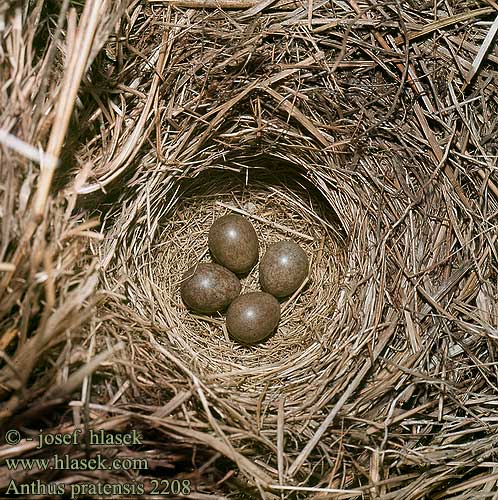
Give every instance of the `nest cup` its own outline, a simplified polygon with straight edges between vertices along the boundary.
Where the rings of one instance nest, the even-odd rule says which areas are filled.
[[[127,262],[126,274],[133,275],[138,286],[127,296],[129,303],[144,320],[150,320],[155,326],[154,338],[157,342],[170,348],[190,366],[191,372],[213,390],[230,391],[232,410],[240,415],[253,413],[264,391],[270,400],[281,397],[284,392],[299,407],[308,397],[308,378],[326,367],[329,361],[327,356],[334,341],[334,329],[330,327],[346,266],[346,248],[340,223],[332,207],[313,185],[292,165],[268,157],[258,159],[256,163],[220,170],[216,168],[208,169],[194,179],[179,181],[177,198],[167,213],[153,222],[157,228],[153,239],[147,243],[147,251],[140,249],[134,252],[135,258]],[[183,273],[197,262],[213,262],[208,247],[208,233],[213,221],[228,213],[238,213],[250,220],[258,235],[261,258],[269,244],[285,239],[293,239],[304,249],[310,260],[310,273],[300,289],[289,297],[281,300],[282,316],[277,329],[269,339],[254,346],[244,346],[231,339],[226,330],[224,314],[199,315],[187,310],[181,299],[179,289]],[[260,290],[258,263],[246,274],[241,277],[242,293]],[[169,196],[171,187],[165,186],[165,195],[154,200],[160,206]]]

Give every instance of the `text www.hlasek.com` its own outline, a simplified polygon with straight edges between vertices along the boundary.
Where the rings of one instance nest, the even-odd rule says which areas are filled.
[[[9,470],[15,470],[21,467],[25,470],[80,470],[144,470],[148,469],[148,464],[146,459],[123,457],[117,457],[110,459],[107,457],[98,454],[91,458],[77,458],[66,455],[59,455],[55,454],[50,458],[12,458],[6,459],[6,465]]]

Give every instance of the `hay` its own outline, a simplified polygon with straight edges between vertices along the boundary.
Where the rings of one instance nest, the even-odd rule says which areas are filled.
[[[41,428],[52,433],[76,428],[141,429],[147,440],[142,447],[119,449],[126,456],[154,457],[155,470],[128,472],[51,473],[64,482],[148,480],[158,476],[189,478],[195,488],[191,498],[360,498],[405,499],[494,498],[496,494],[496,341],[498,337],[496,220],[498,211],[496,52],[492,40],[497,27],[495,2],[447,5],[335,3],[227,3],[227,9],[199,10],[196,0],[123,4],[93,0],[81,8],[66,2],[0,9],[0,177],[1,181],[0,312],[0,388],[2,429],[19,428],[27,435]],[[178,280],[192,260],[206,258],[207,230],[217,215],[241,209],[254,223],[264,245],[291,234],[312,256],[311,275],[303,289],[284,304],[281,327],[271,341],[249,349],[228,339],[221,317],[195,316],[185,310],[178,296]],[[0,485],[50,477],[44,471],[9,470],[0,466]],[[25,439],[17,447],[1,446],[0,458],[53,455],[54,449],[38,451]],[[257,289],[256,271],[243,280],[244,289]],[[85,449],[70,449],[72,455],[85,456]]]

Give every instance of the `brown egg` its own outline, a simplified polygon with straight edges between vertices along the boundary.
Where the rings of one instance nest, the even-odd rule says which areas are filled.
[[[291,240],[285,240],[273,244],[269,246],[265,254],[261,260],[259,268],[260,278],[260,283],[263,290],[277,297],[285,297],[291,294],[298,289],[308,275],[309,262],[306,253],[298,244]]]
[[[241,288],[240,282],[236,275],[227,269],[215,263],[200,263],[190,268],[184,275],[180,290],[182,299],[189,309],[202,313],[212,313],[223,310],[240,294]]]
[[[253,292],[241,295],[232,302],[226,314],[227,328],[233,338],[242,343],[249,344],[253,344],[265,339],[275,330],[280,319],[280,304],[272,295],[262,292]]]
[[[215,260],[219,263],[235,273],[246,273],[254,266],[258,259],[259,253],[259,244],[257,235],[255,229],[249,221],[240,215],[228,214],[216,220],[211,227],[208,236],[208,242],[209,248]]]

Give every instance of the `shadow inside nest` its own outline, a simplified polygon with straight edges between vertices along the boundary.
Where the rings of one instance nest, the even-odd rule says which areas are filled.
[[[217,193],[221,195],[230,190],[244,191],[249,192],[252,186],[265,187],[276,192],[280,190],[296,194],[313,214],[325,226],[332,232],[338,244],[344,247],[347,243],[347,235],[335,210],[329,201],[316,185],[310,179],[308,169],[279,157],[267,154],[254,153],[250,152],[232,158],[228,156],[227,161],[223,164],[211,166],[194,177],[178,180],[178,196],[179,202],[192,196],[213,195]]]

